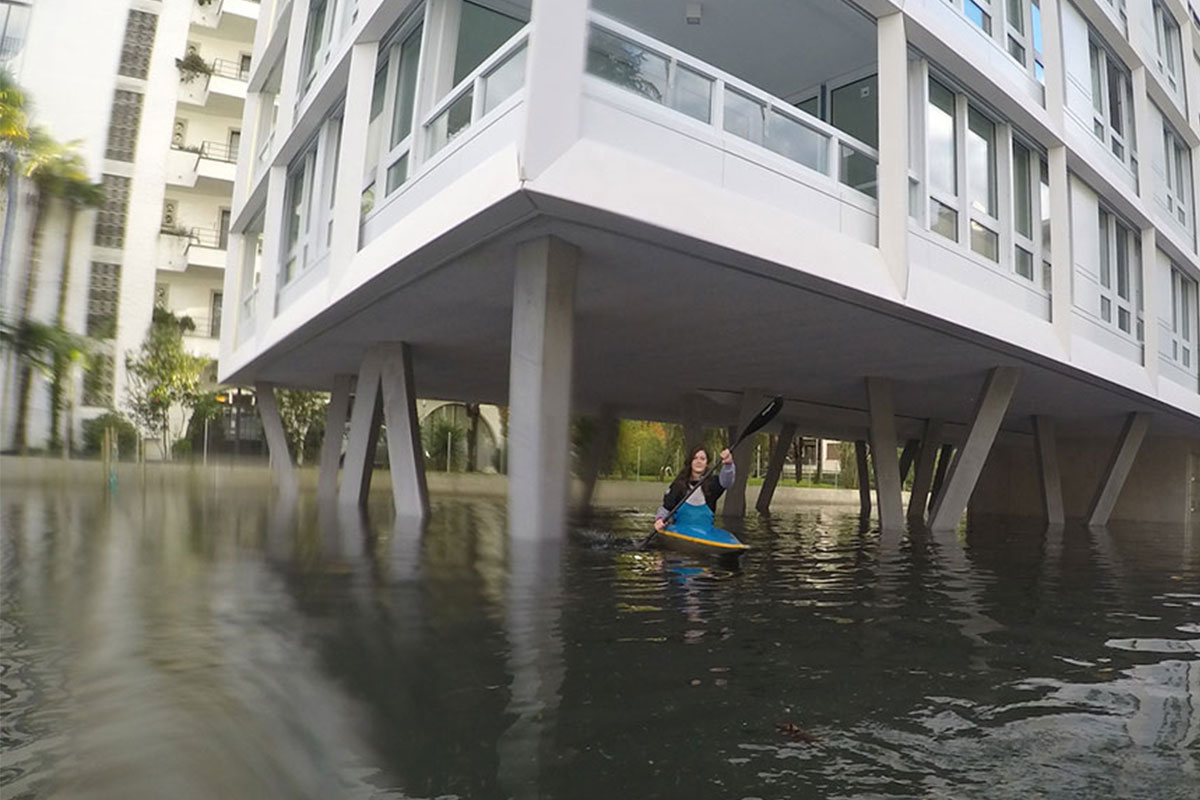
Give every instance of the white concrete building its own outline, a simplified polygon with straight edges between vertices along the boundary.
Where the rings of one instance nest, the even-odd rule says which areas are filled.
[[[142,344],[156,304],[192,319],[196,327],[184,340],[191,351],[214,359],[218,356],[223,284],[236,159],[259,3],[248,0],[96,0],[39,0],[32,4],[6,0],[0,4],[0,21],[19,11],[25,24],[18,36],[4,38],[5,65],[28,92],[32,107],[31,122],[44,127],[58,141],[75,141],[106,196],[104,207],[80,214],[74,227],[67,327],[101,340],[107,353],[93,381],[76,376],[75,395],[81,407],[74,423],[109,408],[125,408],[124,355]],[[66,215],[57,205],[48,221],[32,312],[38,319],[51,319],[61,277],[60,263]],[[11,241],[3,296],[6,315],[16,315],[27,272],[32,193],[24,191]],[[49,438],[49,398],[39,377],[32,392],[28,445],[40,448]],[[6,358],[3,447],[12,442],[16,395],[11,363]],[[213,74],[183,71],[177,62],[195,52]]]
[[[370,429],[386,416],[399,507],[419,514],[424,501],[420,461],[395,468],[415,395],[510,404],[511,526],[516,537],[560,530],[569,412],[716,424],[748,419],[770,394],[788,400],[776,425],[800,433],[869,443],[878,455],[918,438],[912,519],[924,519],[931,484],[941,487],[928,519],[935,528],[956,524],[964,509],[1068,517],[1185,520],[1197,504],[1191,490],[1200,462],[1194,147],[1200,142],[1200,37],[1192,11],[1180,0],[278,0],[264,3],[254,53],[235,197],[221,363],[224,380],[339,389],[330,419],[339,422],[355,374],[362,408],[354,417],[341,497],[358,497]],[[873,459],[884,527],[904,524],[896,458]],[[740,514],[745,502],[735,486],[725,511]]]

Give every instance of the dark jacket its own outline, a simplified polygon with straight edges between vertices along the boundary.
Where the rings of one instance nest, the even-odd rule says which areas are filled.
[[[720,471],[709,476],[703,482],[699,491],[703,494],[706,502],[710,509],[715,513],[717,501],[727,488],[733,484],[735,473],[733,464],[723,465]],[[663,502],[656,515],[657,518],[663,518],[691,492],[696,484],[686,479],[676,479],[664,495]]]

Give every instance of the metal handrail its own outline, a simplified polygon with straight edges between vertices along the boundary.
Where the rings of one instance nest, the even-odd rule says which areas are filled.
[[[218,58],[209,63],[212,68],[212,74],[241,81],[247,81],[251,70],[243,70],[240,63],[226,59]]]
[[[526,24],[482,62],[478,65],[474,71],[465,77],[446,94],[425,116],[419,127],[424,130],[468,91],[474,87],[477,80],[481,78],[521,48],[526,42],[531,28],[531,24]],[[472,124],[477,120],[472,114]]]
[[[202,158],[230,163],[236,163],[237,156],[237,152],[226,143],[213,141],[203,141],[200,146],[200,154]]]
[[[218,229],[195,227],[191,227],[189,237],[192,243],[198,246],[214,249],[226,249],[226,245],[222,243],[222,232]]]

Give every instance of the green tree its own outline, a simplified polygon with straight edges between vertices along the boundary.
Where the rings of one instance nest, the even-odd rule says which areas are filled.
[[[164,455],[171,453],[172,432],[171,411],[177,408],[192,410],[201,397],[200,385],[202,376],[209,363],[208,359],[186,352],[183,343],[183,334],[195,326],[188,317],[179,318],[163,309],[156,309],[147,337],[139,349],[126,355],[126,368],[129,379],[129,407],[135,420],[148,432],[161,438]]]
[[[312,391],[280,389],[276,391],[277,404],[290,447],[295,457],[297,465],[303,465],[305,456],[306,444],[310,429],[321,426],[329,398],[327,393]]]

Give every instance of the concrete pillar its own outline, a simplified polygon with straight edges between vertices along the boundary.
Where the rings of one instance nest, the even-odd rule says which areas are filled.
[[[381,366],[378,353],[369,349],[364,358],[356,381],[354,401],[351,413],[350,428],[338,496],[340,505],[354,505],[365,507],[374,466],[374,457],[382,421],[382,403],[378,388],[380,379]]]
[[[289,20],[288,41],[290,45],[286,49],[284,54],[279,96],[281,100],[276,123],[276,129],[280,135],[291,130],[294,124],[294,114],[299,102],[292,102],[292,98],[297,98],[297,92],[305,76],[299,75],[302,67],[303,46],[310,8],[311,0],[292,0],[291,14]]]
[[[1044,72],[1045,107],[1051,118],[1056,124],[1056,129],[1061,130],[1064,121],[1066,76],[1062,40],[1061,25],[1058,2],[1040,3],[1043,39],[1042,61]]]
[[[1169,309],[1171,300],[1170,295],[1160,298],[1158,289],[1162,284],[1155,275],[1158,258],[1157,253],[1157,234],[1154,225],[1149,225],[1141,230],[1141,262],[1140,267],[1142,299],[1142,312],[1144,319],[1143,362],[1147,377],[1150,381],[1152,386],[1157,387],[1159,374],[1159,315],[1160,303]]]
[[[289,451],[285,432],[274,392],[274,385],[258,381],[255,386],[257,404],[271,459],[272,469],[281,491],[293,493],[298,489],[298,480]]]
[[[878,116],[881,128],[886,124],[886,136],[881,129],[878,144],[877,194],[878,202],[878,244],[901,299],[906,297],[908,285],[909,153],[908,90],[908,50],[904,13],[892,13],[879,18],[877,22],[878,94]]]
[[[368,126],[364,124],[347,124],[342,125],[337,162],[344,167],[338,170],[338,180],[334,190],[329,263],[330,281],[334,295],[348,274],[347,268],[358,251],[362,200],[362,164],[367,163]],[[343,120],[369,120],[379,48],[379,42],[363,42],[354,44],[351,51]],[[384,194],[377,180],[377,191],[380,198]]]
[[[956,527],[966,507],[1016,388],[1019,372],[1015,367],[995,367],[989,373],[975,407],[966,438],[946,477],[946,484],[937,499],[930,517],[930,528],[937,530],[951,529]]]
[[[954,453],[955,447],[951,444],[943,444],[938,456],[936,469],[931,488],[928,509],[931,513],[941,493]]]
[[[1062,525],[1065,521],[1065,516],[1061,480],[1061,473],[1058,460],[1054,423],[1050,416],[1036,415],[1031,418],[1034,427],[1038,469],[1044,510],[1048,525]]]
[[[942,421],[935,419],[926,419],[919,450],[916,460],[916,466],[907,515],[909,521],[924,521],[938,454],[941,442]]]
[[[325,431],[320,456],[317,497],[320,504],[336,500],[337,491],[339,464],[346,423],[349,417],[350,393],[354,375],[342,374],[334,377],[330,401],[326,410]]]
[[[682,402],[682,413],[685,447],[689,448],[704,443],[704,430],[700,416],[700,398],[694,394],[686,394]]]
[[[534,179],[563,154],[579,137],[582,117],[583,75],[587,49],[589,0],[534,0],[531,15],[532,33],[526,70],[524,138],[519,161],[523,180]]]
[[[579,252],[574,246],[552,236],[523,243],[517,248],[510,363],[509,508],[510,534],[515,539],[538,539],[557,538],[564,535],[569,477],[569,429],[573,351],[574,298]]]
[[[858,482],[860,498],[860,516],[865,517],[870,515],[872,504],[870,490],[870,474],[867,453],[867,443],[863,440],[855,440],[855,448]]]
[[[752,436],[733,449],[736,474],[734,484],[726,491],[722,514],[727,517],[744,517],[746,508],[745,493],[753,458]],[[748,387],[743,391],[737,426],[730,428],[730,448],[747,425],[763,407],[763,390]]]
[[[1108,521],[1148,428],[1150,417],[1146,412],[1136,412],[1128,415],[1113,453],[1089,509],[1087,520],[1088,526],[1105,526]]]
[[[580,508],[586,509],[591,507],[599,474],[610,461],[616,444],[619,432],[619,421],[611,406],[604,405],[598,417],[594,437],[588,449],[583,470],[583,489]]]
[[[871,377],[866,380],[870,418],[870,444],[874,469],[881,529],[900,529],[904,524],[899,467],[896,455],[897,442],[890,380]]]
[[[906,480],[919,451],[921,443],[919,439],[910,439],[906,441],[899,459],[899,472],[900,482],[902,487]]]
[[[389,465],[395,509],[398,517],[423,520],[428,516],[429,506],[425,472],[424,454],[416,409],[416,398],[412,370],[411,348],[406,341],[377,345],[381,353],[380,385],[388,446]]]
[[[791,423],[785,423],[777,440],[776,445],[771,454],[767,472],[756,503],[756,510],[762,514],[768,514],[773,496],[784,467],[785,459],[796,433],[796,425]],[[820,457],[820,448],[818,444],[818,460]]]
[[[1074,268],[1072,255],[1070,194],[1067,150],[1065,144],[1048,148],[1049,193],[1051,210],[1051,319],[1054,332],[1064,356],[1068,359],[1071,351],[1072,307],[1072,275]]]

